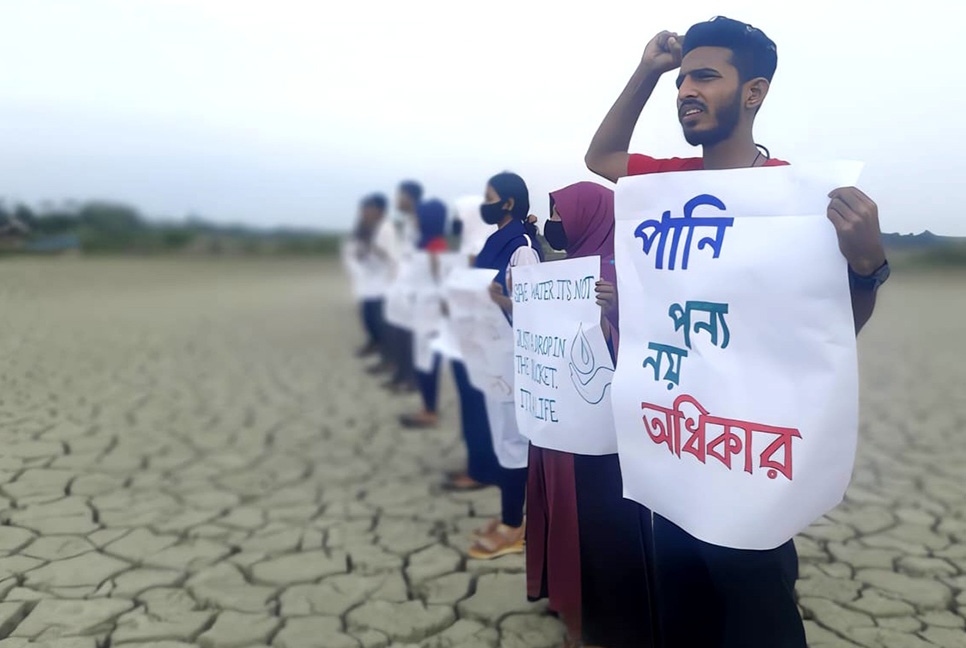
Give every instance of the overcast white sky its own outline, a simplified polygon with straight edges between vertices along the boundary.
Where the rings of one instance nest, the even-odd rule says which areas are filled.
[[[649,38],[663,28],[684,32],[691,23],[719,14],[752,22],[778,43],[779,69],[759,118],[755,138],[784,160],[850,158],[868,162],[860,186],[879,203],[883,230],[966,234],[959,191],[966,168],[966,90],[959,60],[966,9],[953,2],[921,0],[890,8],[887,2],[812,0],[806,3],[695,0],[678,2],[595,0],[591,2],[372,0],[365,2],[263,0],[0,0],[0,143],[0,197],[20,200],[110,198],[131,202],[150,215],[179,217],[193,211],[213,220],[342,228],[352,221],[358,196],[375,189],[390,192],[401,178],[421,179],[430,194],[450,201],[466,193],[481,193],[488,176],[507,168],[529,181],[534,214],[546,217],[548,191],[591,176],[582,158],[595,128],[633,70]],[[690,154],[675,117],[673,78],[666,78],[646,109],[633,143],[634,150],[660,156]]]

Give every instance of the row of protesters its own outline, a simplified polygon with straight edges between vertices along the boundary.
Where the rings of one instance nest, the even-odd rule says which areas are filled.
[[[793,540],[769,550],[735,549],[699,540],[659,512],[625,498],[619,454],[592,456],[563,452],[528,442],[516,427],[513,401],[497,399],[474,381],[470,359],[452,364],[459,393],[468,469],[447,476],[446,487],[459,490],[494,484],[501,490],[501,516],[479,529],[469,555],[480,560],[526,551],[526,595],[533,600],[545,598],[567,627],[567,646],[591,648],[650,647],[805,648],[807,639],[795,595],[798,560]],[[754,123],[767,96],[777,67],[777,45],[760,30],[740,21],[720,17],[692,26],[684,36],[662,30],[648,44],[636,70],[596,132],[584,159],[589,169],[609,181],[636,175],[702,170],[720,170],[787,165],[754,140]],[[615,215],[613,190],[589,181],[570,184],[549,194],[550,214],[539,237],[526,183],[514,173],[499,173],[486,182],[482,202],[461,204],[459,214],[464,233],[471,222],[492,228],[478,252],[474,247],[464,262],[493,273],[488,297],[502,309],[508,328],[513,322],[513,270],[522,266],[548,262],[541,241],[570,258],[600,257],[600,278],[595,288],[602,332],[617,367],[621,324],[614,259]],[[872,316],[877,290],[889,276],[875,203],[856,187],[839,187],[828,194],[827,217],[847,264],[855,334]],[[675,70],[678,91],[675,109],[687,143],[702,149],[701,157],[663,158],[630,153],[630,141],[639,117],[661,78]],[[420,415],[403,420],[413,428],[438,424],[430,413],[431,401]],[[512,357],[513,336],[485,352],[494,358]],[[412,212],[432,223],[437,216],[416,206]],[[586,434],[614,435],[615,430],[582,430]]]
[[[381,321],[370,326],[374,309],[366,299],[362,306],[367,330],[377,330],[360,354],[366,358],[380,348],[389,359],[368,368],[373,373],[394,370],[395,376],[386,386],[392,393],[403,394],[409,390],[398,387],[406,370],[400,368],[409,363],[422,401],[421,410],[399,416],[401,427],[411,429],[435,428],[438,424],[438,394],[442,354],[426,348],[427,338],[438,334],[438,325],[445,325],[445,306],[440,310],[438,320],[431,323],[429,336],[425,334],[419,296],[422,291],[442,285],[442,258],[447,252],[452,264],[466,267],[494,269],[496,276],[506,277],[509,267],[540,262],[535,226],[529,219],[529,193],[521,177],[507,172],[493,177],[487,185],[485,198],[464,198],[458,201],[454,218],[448,218],[448,207],[438,199],[422,200],[422,189],[411,180],[398,186],[396,206],[400,215],[393,220],[387,218],[385,199],[364,198],[354,239],[360,243],[378,237],[366,232],[366,227],[390,231],[383,223],[395,222],[395,237],[384,254],[383,247],[372,243],[360,244],[362,263],[355,276],[372,272],[383,257],[392,259],[392,279],[385,285]],[[444,475],[443,489],[462,492],[496,485],[501,493],[501,515],[476,531],[475,545],[468,552],[472,558],[488,559],[523,551],[528,444],[516,429],[512,404],[495,402],[470,381],[468,369],[459,357],[452,357],[451,366],[459,397],[462,433],[467,453],[467,468]],[[456,234],[456,250],[451,250],[446,231]]]

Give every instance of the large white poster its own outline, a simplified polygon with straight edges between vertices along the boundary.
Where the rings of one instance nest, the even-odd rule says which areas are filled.
[[[513,380],[513,330],[499,307],[491,299],[488,290],[496,274],[495,270],[459,268],[453,271],[446,281],[445,291],[450,317],[451,330],[458,346],[471,383],[484,393],[489,424],[497,459],[503,468],[521,468],[527,465],[528,441],[519,433],[514,414]]]
[[[612,454],[618,451],[610,399],[610,389],[614,368],[600,325],[601,309],[597,304],[595,286],[600,274],[600,257],[593,256],[512,268],[512,282],[516,419],[521,433],[539,447],[586,455]]]
[[[406,329],[412,329],[416,295],[414,277],[419,274],[420,268],[414,262],[415,253],[411,252],[400,257],[396,264],[395,276],[386,291],[385,318],[390,324]]]
[[[367,248],[357,241],[350,239],[343,241],[340,248],[343,265],[349,275],[353,296],[358,300],[378,299],[383,297],[391,280],[392,266],[388,259],[384,259],[371,249]]]
[[[442,355],[452,357],[448,339],[439,344],[433,344],[443,335],[449,336],[448,323],[444,317],[444,305],[443,284],[454,269],[467,262],[467,256],[454,252],[433,253],[417,252],[414,256],[414,264],[421,269],[411,276],[415,291],[413,316],[414,354],[414,366],[421,371],[428,372],[432,369],[434,355],[442,350]]]
[[[458,269],[469,269],[469,257],[461,252],[440,255],[441,287],[440,291],[442,316],[439,321],[437,334],[433,337],[430,343],[430,348],[432,352],[441,354],[442,357],[453,360],[461,361],[463,357],[452,329],[451,318],[445,292],[443,288],[452,272]]]
[[[410,275],[413,287],[413,315],[412,322],[414,367],[420,371],[429,372],[432,368],[434,355],[431,345],[433,338],[438,335],[440,322],[442,315],[442,288],[439,280],[440,270],[440,261],[428,252],[420,251],[413,255],[413,264],[417,270]]]
[[[461,268],[452,272],[448,278],[445,287],[446,300],[449,308],[451,329],[463,358],[471,384],[495,401],[513,403],[513,346],[512,329],[499,307],[490,298],[488,290],[496,274],[496,270]]]
[[[620,349],[612,396],[625,493],[708,543],[743,549],[770,549],[782,544],[841,501],[850,479],[857,436],[858,400],[856,347],[846,263],[838,248],[835,229],[826,217],[829,190],[856,183],[861,166],[855,162],[823,165],[669,173],[621,179],[617,187],[615,245],[620,303]]]

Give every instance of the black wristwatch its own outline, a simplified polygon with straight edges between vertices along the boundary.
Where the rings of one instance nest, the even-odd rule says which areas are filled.
[[[870,275],[858,275],[850,265],[848,269],[849,275],[850,285],[859,290],[874,292],[883,284],[887,281],[891,273],[888,261],[886,261]]]

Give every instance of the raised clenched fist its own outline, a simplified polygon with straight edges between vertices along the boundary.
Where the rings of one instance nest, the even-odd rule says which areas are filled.
[[[651,73],[661,74],[677,68],[681,65],[682,57],[682,38],[676,32],[662,31],[655,36],[647,45],[643,54],[641,64]]]

